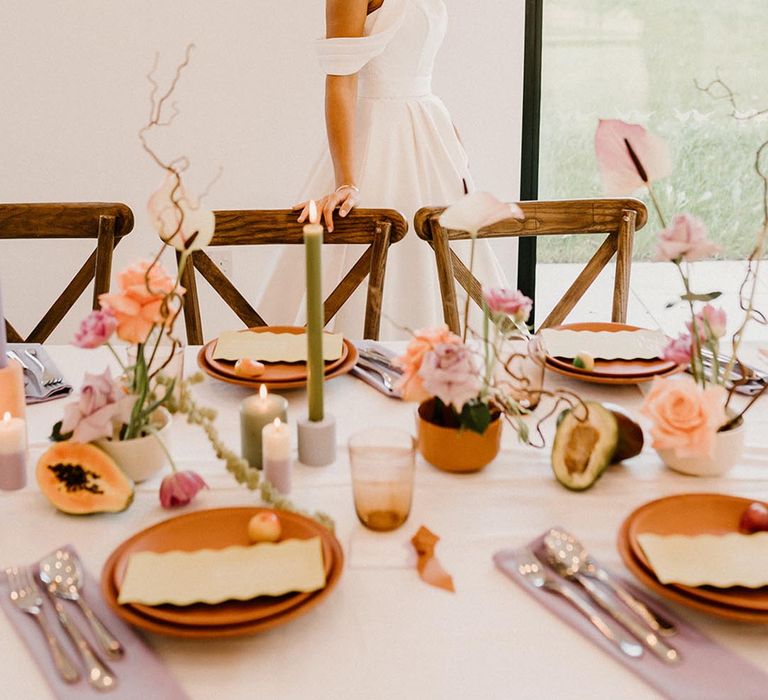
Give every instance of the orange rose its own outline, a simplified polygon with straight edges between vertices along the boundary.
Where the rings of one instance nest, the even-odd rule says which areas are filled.
[[[446,324],[435,328],[423,329],[415,333],[406,350],[405,354],[395,360],[395,364],[403,370],[403,375],[397,385],[405,401],[422,402],[432,397],[424,388],[422,379],[419,374],[425,354],[439,345],[446,344],[458,344],[462,342],[460,337],[454,334],[449,330]]]
[[[654,449],[673,449],[678,457],[689,457],[710,456],[713,450],[715,433],[727,421],[724,406],[726,392],[722,386],[712,386],[702,389],[689,375],[671,378],[655,380],[649,393],[644,400],[641,412],[652,420],[653,424],[651,431]]]
[[[118,275],[118,280],[121,290],[120,294],[102,294],[99,298],[102,308],[109,309],[117,320],[117,335],[128,343],[144,343],[155,324],[169,324],[171,317],[164,319],[162,312],[163,301],[174,289],[176,282],[159,263],[153,264],[147,260],[130,266]],[[177,287],[176,292],[181,295],[184,291],[183,287]]]

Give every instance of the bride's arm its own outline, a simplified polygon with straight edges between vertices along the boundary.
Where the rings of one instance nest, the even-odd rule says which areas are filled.
[[[357,177],[355,170],[355,118],[357,98],[357,74],[347,75],[330,75],[326,76],[325,99],[325,114],[327,135],[334,168],[336,191],[325,196],[317,203],[322,210],[329,233],[333,230],[333,210],[338,207],[340,216],[346,216],[358,200]],[[359,37],[363,35],[369,0],[326,0],[326,38]],[[299,222],[305,221],[308,211],[302,202],[302,211]]]

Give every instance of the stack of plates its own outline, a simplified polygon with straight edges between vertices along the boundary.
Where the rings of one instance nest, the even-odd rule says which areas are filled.
[[[708,586],[695,587],[671,583],[664,585],[657,579],[649,562],[638,542],[638,535],[645,533],[668,535],[724,534],[737,532],[742,513],[754,501],[721,494],[682,494],[649,502],[636,510],[624,521],[619,532],[617,547],[626,567],[645,585],[659,595],[697,610],[721,617],[749,622],[768,623],[768,587],[756,588],[739,587],[719,588]]]
[[[304,387],[307,381],[307,366],[305,362],[291,363],[284,362],[272,363],[265,363],[265,372],[257,378],[247,378],[235,373],[234,362],[217,360],[213,357],[217,341],[213,340],[202,347],[198,354],[198,364],[204,372],[215,379],[234,384],[253,388],[265,384],[267,388],[277,390]],[[341,357],[337,360],[325,363],[325,378],[329,379],[349,372],[357,362],[358,354],[354,345],[345,337]],[[264,332],[302,334],[306,332],[305,328],[289,326],[267,326],[243,330],[243,332]]]
[[[198,511],[167,520],[140,532],[124,542],[111,554],[102,571],[101,580],[102,593],[108,604],[122,619],[135,626],[159,634],[196,638],[228,637],[254,633],[282,624],[308,611],[329,594],[339,580],[343,566],[343,552],[332,532],[315,521],[294,513],[275,511],[282,524],[282,540],[294,538],[305,539],[317,536],[321,538],[326,578],[325,588],[309,593],[291,593],[276,597],[262,596],[247,601],[231,600],[214,605],[200,603],[187,606],[126,604],[118,604],[118,596],[131,554],[143,551],[164,552],[173,550],[192,551],[209,548],[220,549],[234,545],[250,545],[246,527],[252,516],[267,509],[250,507]]]
[[[673,362],[659,358],[626,360],[622,359],[608,360],[596,358],[594,370],[588,371],[574,367],[571,359],[546,355],[546,367],[559,374],[591,383],[612,384],[635,384],[650,381],[657,377],[662,377],[682,371],[682,367]],[[641,330],[639,327],[620,323],[577,323],[558,326],[557,329],[579,331],[608,332]]]

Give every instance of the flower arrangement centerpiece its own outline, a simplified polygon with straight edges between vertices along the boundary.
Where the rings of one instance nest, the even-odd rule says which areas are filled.
[[[82,349],[108,347],[122,371],[115,377],[108,368],[100,374],[87,374],[78,399],[65,407],[64,416],[53,428],[52,438],[56,443],[38,463],[38,480],[46,496],[60,509],[74,513],[120,510],[131,504],[134,484],[170,464],[173,473],[163,479],[159,489],[160,505],[168,508],[188,504],[207,484],[196,472],[177,470],[163,432],[175,412],[185,414],[188,422],[202,427],[217,458],[222,459],[237,481],[259,492],[264,502],[285,510],[299,510],[243,459],[222,443],[215,427],[216,411],[196,405],[190,387],[203,380],[200,373],[186,379],[168,370],[182,343],[174,334],[185,291],[180,282],[192,252],[210,243],[216,223],[213,212],[201,206],[202,197],[192,197],[181,180],[190,163],[186,156],[164,161],[148,142],[153,130],[171,125],[179,109],[168,103],[192,52],[190,45],[168,88],[162,93],[151,71],[148,78],[152,86],[150,118],[138,133],[143,149],[164,172],[163,184],[148,200],[148,215],[163,244],[154,258],[131,264],[118,275],[118,291],[99,296],[100,307],[83,320],[73,342]],[[164,253],[173,251],[179,255],[176,275],[169,274],[160,261]],[[311,516],[332,529],[333,521],[322,512]],[[116,340],[129,345],[128,351],[115,345]],[[138,462],[139,473],[133,472],[131,462]],[[156,468],[147,470],[147,461],[152,461]],[[101,456],[105,453],[112,456],[113,463]]]
[[[768,205],[763,225],[747,263],[747,269],[739,294],[744,317],[734,333],[726,351],[726,311],[711,303],[721,296],[719,291],[700,291],[695,288],[692,264],[716,253],[720,248],[709,239],[705,224],[689,213],[676,214],[668,223],[654,193],[653,182],[672,172],[665,142],[640,126],[616,120],[601,120],[596,133],[596,152],[604,187],[608,193],[625,195],[644,187],[648,193],[663,227],[658,233],[654,259],[675,265],[682,285],[680,301],[688,307],[688,318],[684,330],[665,347],[663,357],[687,368],[690,374],[656,379],[644,400],[642,411],[651,421],[652,444],[668,466],[687,473],[713,475],[724,472],[737,460],[742,446],[741,427],[744,414],[765,391],[766,383],[754,384],[750,400],[737,409],[733,395],[751,382],[749,368],[739,359],[745,328],[750,321],[766,322],[765,316],[754,307],[758,274],[768,232]],[[768,146],[768,142],[760,147],[755,163],[757,173],[768,184],[768,175],[763,171],[762,153]]]

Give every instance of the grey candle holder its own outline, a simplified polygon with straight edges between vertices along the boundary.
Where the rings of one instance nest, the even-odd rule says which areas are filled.
[[[322,421],[312,421],[307,418],[302,419],[297,422],[298,428],[298,461],[307,466],[327,466],[336,461],[336,421],[332,415],[327,414]]]

